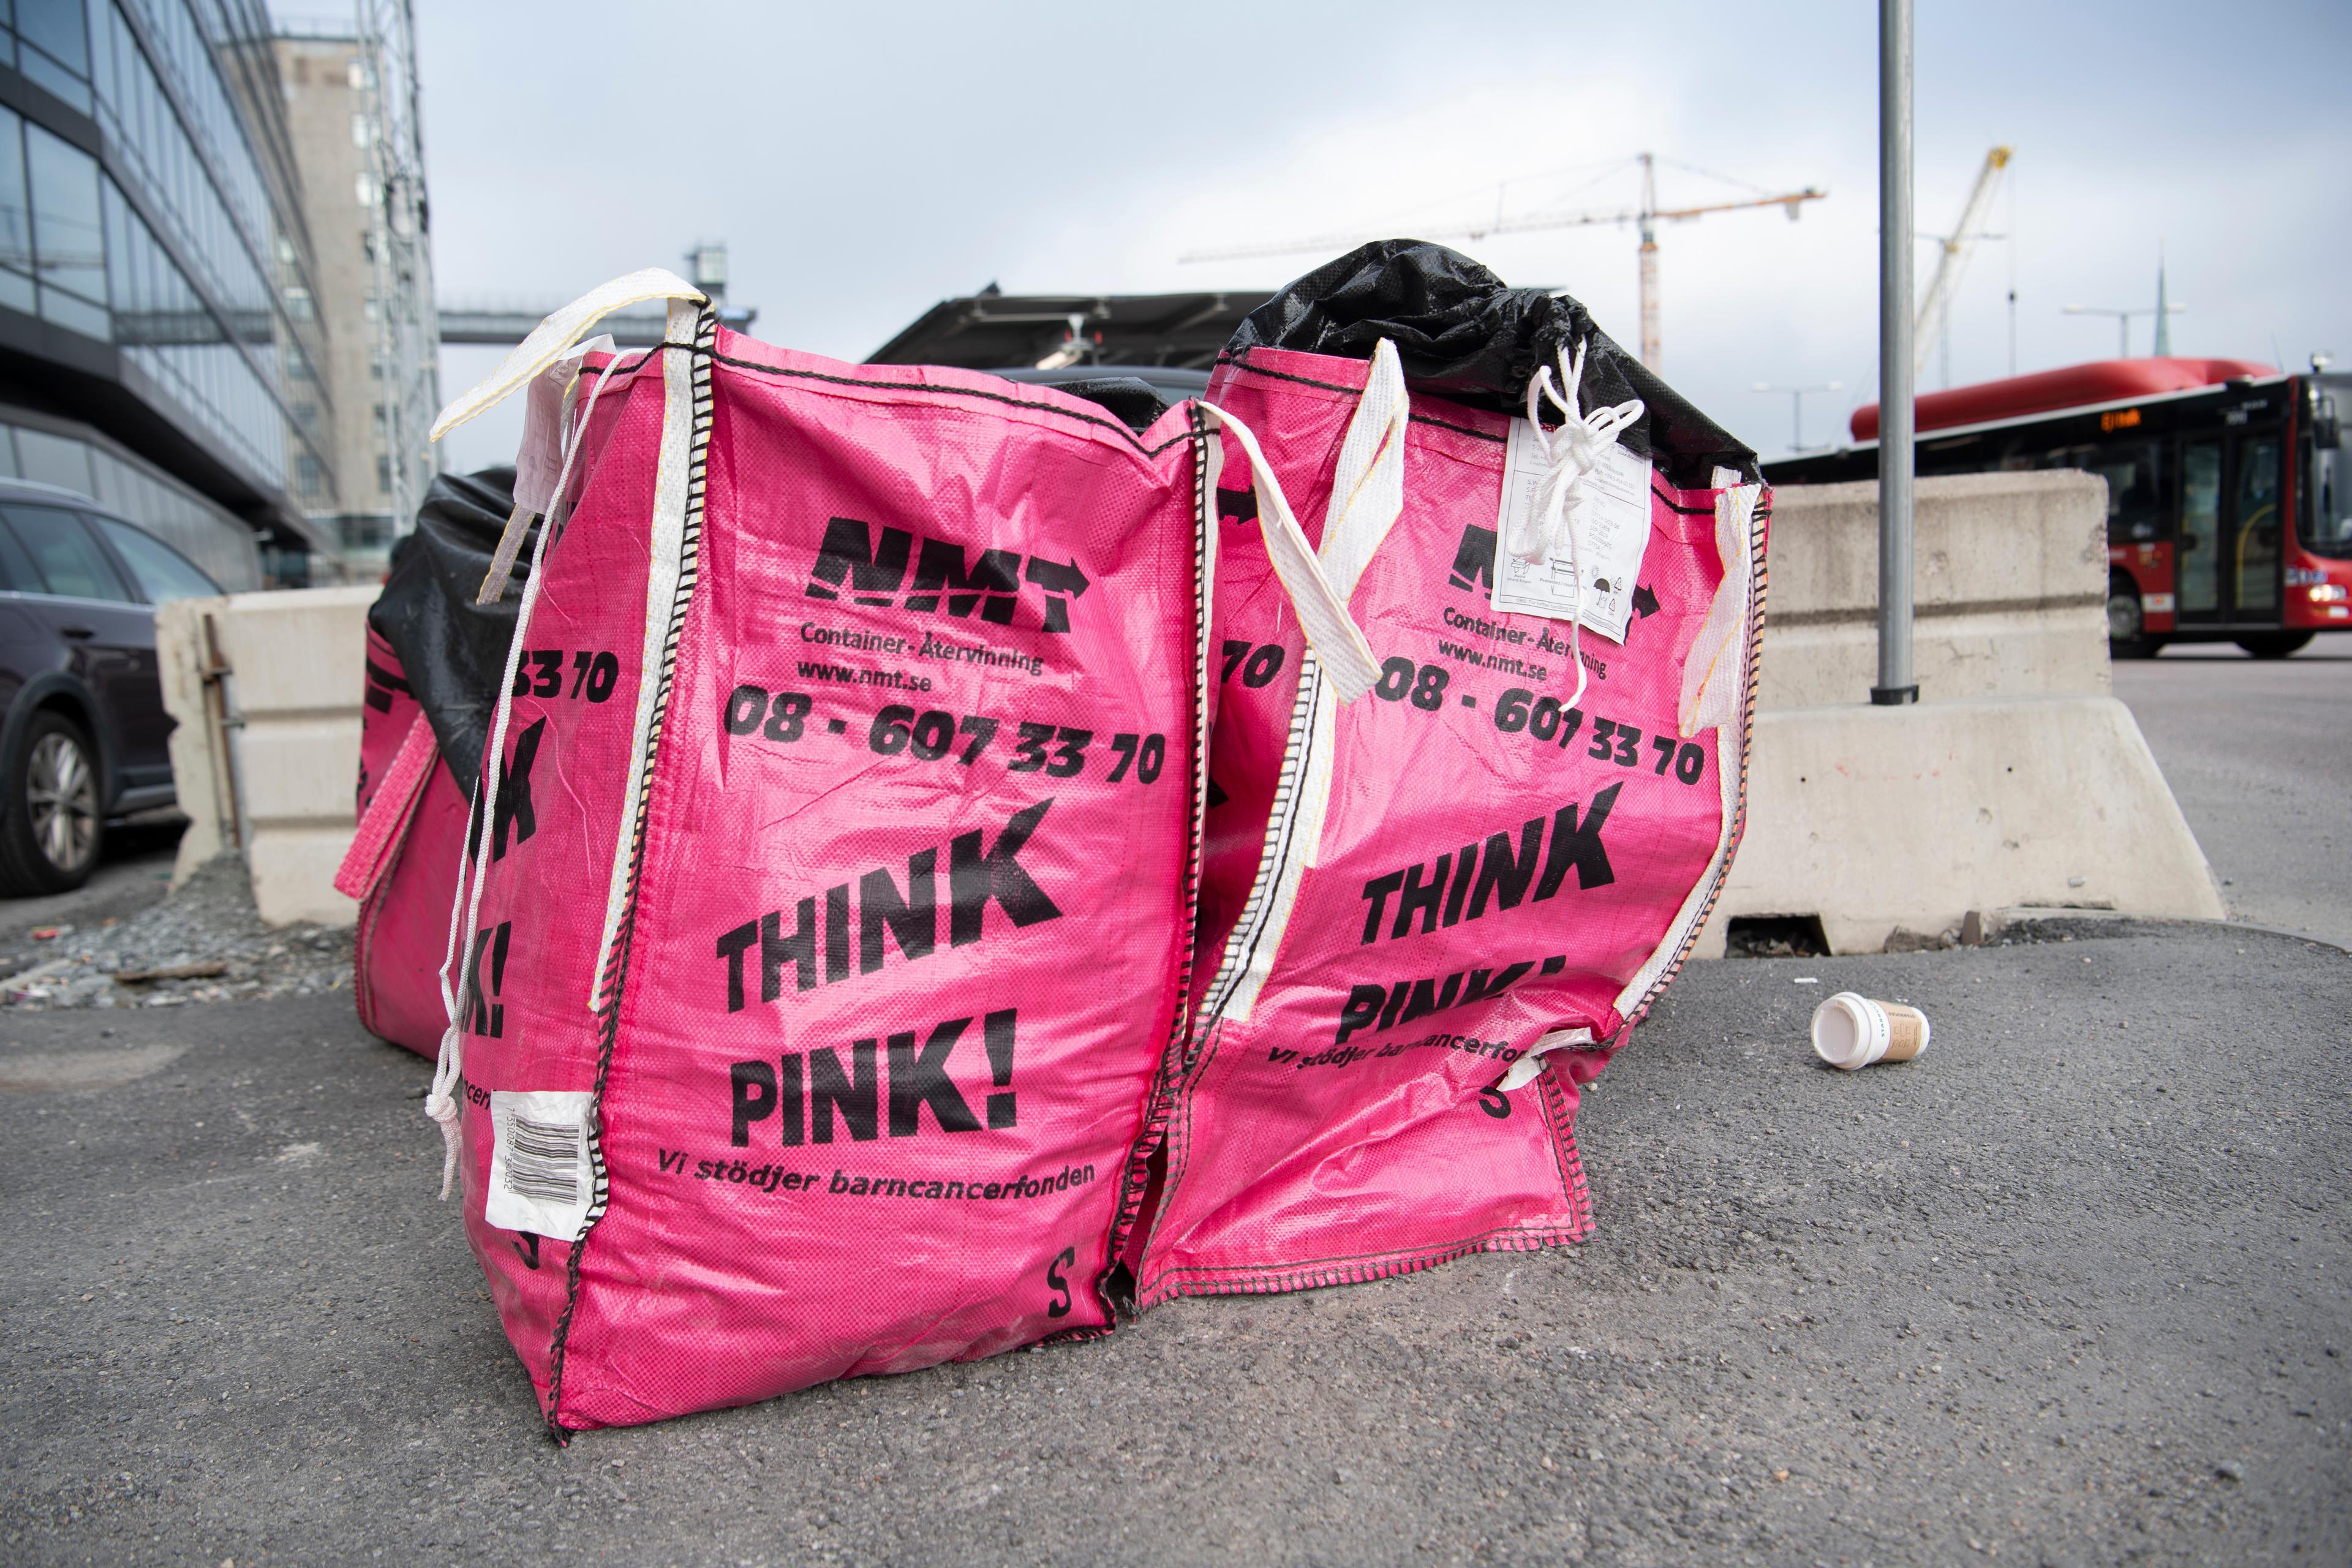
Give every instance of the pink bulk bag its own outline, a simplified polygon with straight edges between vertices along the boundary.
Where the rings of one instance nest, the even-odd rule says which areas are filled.
[[[728,332],[687,284],[653,271],[615,281],[549,319],[435,434],[525,385],[532,396],[515,514],[482,596],[498,600],[531,515],[544,510],[475,795],[474,831],[447,932],[441,1066],[427,1106],[450,1137],[470,1243],[557,1434],[751,1401],[837,1376],[900,1371],[1109,1327],[1104,1279],[1132,1217],[1137,1137],[1187,989],[1206,719],[1207,415],[1172,409],[1139,436],[1081,399],[962,371],[838,364]],[[1370,663],[1295,526],[1265,552],[1307,595],[1301,616],[1346,669]],[[572,346],[601,312],[643,299],[668,299],[668,342],[647,353],[583,355]]]
[[[1681,964],[1738,847],[1763,589],[1766,515],[1752,456],[1599,333],[1574,301],[1503,286],[1474,263],[1434,246],[1389,241],[1319,268],[1256,312],[1219,364],[1207,396],[1250,430],[1381,664],[1372,700],[1344,706],[1257,548],[1248,490],[1219,489],[1223,536],[1211,620],[1217,696],[1191,1032],[1151,1113],[1151,1210],[1125,1257],[1141,1305],[1182,1294],[1284,1289],[1375,1278],[1479,1250],[1528,1248],[1579,1239],[1591,1222],[1571,1127],[1579,1096]],[[1222,460],[1245,456],[1229,431]]]

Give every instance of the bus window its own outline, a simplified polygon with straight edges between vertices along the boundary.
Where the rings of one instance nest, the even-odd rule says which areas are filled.
[[[2107,538],[2110,544],[2154,542],[2162,537],[2165,514],[2159,483],[2158,450],[2153,442],[2074,445],[2037,454],[2031,466],[2047,469],[2078,468],[2105,479],[2107,489]]]
[[[2244,441],[2241,447],[2234,537],[2233,608],[2240,610],[2278,608],[2278,564],[2280,557],[2280,443],[2276,437],[2258,437]]]
[[[2151,443],[2116,447],[2082,466],[2106,479],[2108,489],[2108,538],[2111,543],[2154,542],[2162,535],[2163,507],[2158,481],[2158,451]]]
[[[2196,441],[2185,446],[2182,452],[2182,500],[2176,580],[2179,610],[2183,613],[2217,611],[2219,577],[2216,567],[2220,523],[2221,451],[2217,441]]]

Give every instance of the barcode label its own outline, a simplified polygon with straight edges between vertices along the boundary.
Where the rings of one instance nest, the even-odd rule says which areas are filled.
[[[516,1195],[569,1205],[578,1197],[578,1128],[573,1125],[557,1125],[518,1116],[509,1121],[505,1175],[506,1189]]]
[[[583,1091],[493,1090],[489,1100],[493,1150],[483,1216],[490,1226],[569,1242],[576,1239],[585,1224],[593,1194],[588,1142],[591,1095]]]

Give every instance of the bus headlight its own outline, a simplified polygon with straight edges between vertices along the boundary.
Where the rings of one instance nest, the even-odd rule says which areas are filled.
[[[2308,587],[2307,595],[2310,602],[2316,604],[2341,603],[2352,598],[2352,589],[2342,584],[2320,584]]]

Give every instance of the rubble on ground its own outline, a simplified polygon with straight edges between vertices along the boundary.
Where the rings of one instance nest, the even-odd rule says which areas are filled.
[[[199,868],[186,884],[161,902],[128,918],[85,928],[60,926],[36,963],[0,980],[0,1007],[9,1012],[176,1005],[317,994],[351,988],[352,971],[352,930],[301,923],[272,928],[257,915],[246,866],[237,855],[226,854]]]

